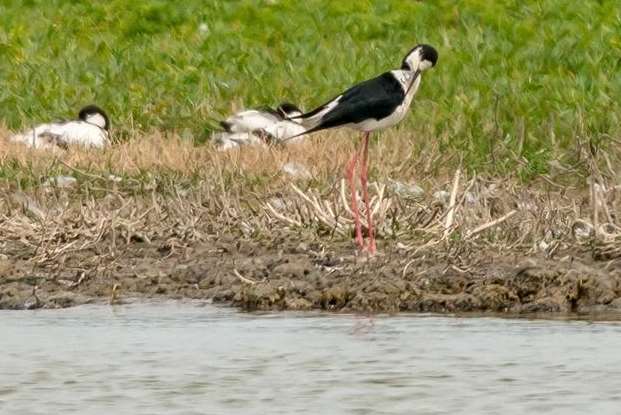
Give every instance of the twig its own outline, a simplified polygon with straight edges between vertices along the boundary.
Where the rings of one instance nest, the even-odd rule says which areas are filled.
[[[266,206],[274,216],[282,221],[289,223],[289,224],[294,226],[301,227],[302,225],[301,223],[293,219],[279,213],[272,207],[270,203],[266,203]]]
[[[594,177],[592,173],[589,181],[590,191],[590,196],[591,204],[593,209],[592,214],[592,222],[597,236],[599,232],[599,202],[594,184]]]
[[[515,209],[497,219],[479,226],[476,228],[470,231],[466,234],[466,238],[470,238],[477,234],[482,232],[503,222],[507,220],[517,213]]]
[[[460,179],[461,171],[459,167],[454,176],[453,185],[450,199],[448,212],[444,226],[444,234],[443,238],[446,239],[450,234],[452,230],[453,220],[454,222],[455,207]]]
[[[255,281],[242,276],[238,271],[237,269],[234,269],[233,272],[238,279],[243,283],[251,285],[256,285],[257,282]]]
[[[101,180],[106,181],[106,178],[105,178],[101,176],[90,173],[72,166],[61,160],[57,158],[56,160],[61,164],[77,173],[86,177],[89,177],[93,179]]]

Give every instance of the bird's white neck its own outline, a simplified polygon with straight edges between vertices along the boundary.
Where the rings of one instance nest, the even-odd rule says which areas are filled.
[[[416,93],[420,84],[421,80],[421,73],[416,71],[404,70],[393,70],[391,72],[401,85],[406,96],[406,103],[409,104]]]

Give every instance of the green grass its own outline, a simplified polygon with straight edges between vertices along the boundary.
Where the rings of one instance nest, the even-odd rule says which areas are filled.
[[[425,76],[411,115],[400,125],[405,139],[438,140],[442,151],[457,152],[471,168],[501,172],[519,168],[525,177],[545,171],[549,158],[571,157],[578,135],[605,147],[621,130],[621,13],[618,0],[574,3],[564,0],[487,2],[480,0],[419,2],[411,0],[364,0],[349,2],[310,0],[224,0],[171,2],[159,0],[121,1],[4,0],[0,5],[0,118],[11,128],[18,128],[34,121],[72,116],[84,103],[96,102],[108,110],[121,137],[132,130],[170,130],[200,141],[207,137],[214,120],[228,113],[233,104],[249,107],[290,100],[310,109],[354,83],[398,66],[403,54],[419,41],[436,45],[440,55],[438,65]]]

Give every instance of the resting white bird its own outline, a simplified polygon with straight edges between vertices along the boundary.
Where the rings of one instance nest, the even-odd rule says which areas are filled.
[[[236,113],[220,123],[224,130],[214,134],[213,139],[218,146],[220,150],[226,150],[246,144],[255,145],[259,145],[273,141],[278,142],[303,133],[306,129],[296,121],[292,121],[287,118],[302,115],[302,111],[295,105],[288,103],[283,103],[275,109],[267,108],[259,110],[247,110]]]
[[[13,135],[10,140],[14,142],[19,142],[34,148],[45,149],[50,149],[56,147],[66,148],[71,145],[79,145],[87,147],[102,148],[110,144],[109,119],[105,111],[95,105],[88,105],[81,109],[76,120],[56,122],[41,124],[25,132]]]
[[[274,124],[291,117],[302,115],[302,111],[298,107],[293,104],[285,102],[279,105],[275,110],[268,107],[258,110],[245,110],[237,113],[220,122],[220,124],[226,132],[234,133],[249,132],[267,128]]]

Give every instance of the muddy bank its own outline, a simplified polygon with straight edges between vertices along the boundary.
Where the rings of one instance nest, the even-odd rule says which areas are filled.
[[[286,233],[265,241],[255,241],[229,237],[220,237],[181,248],[135,237],[117,254],[110,256],[106,240],[84,250],[68,251],[55,261],[37,264],[32,261],[37,247],[26,247],[17,240],[5,245],[5,252],[0,258],[0,309],[23,309],[64,307],[93,302],[121,303],[127,298],[202,299],[236,306],[246,310],[320,310],[370,312],[461,312],[486,311],[516,313],[539,312],[587,312],[621,309],[621,257],[596,261],[589,252],[562,252],[553,260],[514,251],[506,256],[496,252],[484,252],[464,258],[448,256],[442,249],[430,250],[424,255],[395,247],[386,241],[380,245],[381,253],[375,257],[355,256],[352,245],[343,241],[326,245],[319,242],[302,243],[298,234]]]
[[[8,186],[0,196],[0,309],[16,309],[64,307],[91,302],[121,303],[131,298],[202,299],[250,310],[319,310],[369,312],[585,312],[621,309],[621,231],[616,213],[621,211],[621,198],[617,189],[599,197],[594,186],[589,194],[583,191],[553,190],[546,186],[526,187],[474,177],[460,180],[459,170],[454,176],[448,201],[434,197],[444,186],[440,184],[413,198],[380,183],[373,183],[371,196],[380,254],[372,258],[357,254],[351,239],[353,224],[343,180],[328,187],[286,183],[254,192],[237,176],[209,175],[195,184],[147,177],[147,182],[122,179],[119,183],[93,174],[82,175],[72,188],[39,186],[26,193]]]

